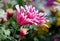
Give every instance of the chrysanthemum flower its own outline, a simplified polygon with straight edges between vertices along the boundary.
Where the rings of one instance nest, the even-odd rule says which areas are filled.
[[[47,22],[46,18],[44,17],[44,13],[39,13],[37,9],[36,11],[35,9],[36,8],[31,5],[29,6],[25,5],[25,7],[20,6],[19,8],[19,5],[16,5],[17,12],[16,17],[17,15],[16,19],[17,17],[17,23],[21,25],[32,24],[37,25],[46,26],[48,26],[44,23]]]

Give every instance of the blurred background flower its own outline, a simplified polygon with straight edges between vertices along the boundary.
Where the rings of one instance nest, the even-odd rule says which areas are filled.
[[[0,9],[0,20],[1,18],[3,22],[4,20],[4,22],[7,21],[7,13],[2,9]]]

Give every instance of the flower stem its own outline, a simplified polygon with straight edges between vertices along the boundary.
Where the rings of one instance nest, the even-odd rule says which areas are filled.
[[[16,32],[19,26],[18,24],[13,35],[14,38],[16,33]]]

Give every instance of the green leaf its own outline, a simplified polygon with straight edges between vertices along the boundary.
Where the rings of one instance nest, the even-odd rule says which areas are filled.
[[[21,7],[23,4],[23,0],[17,0],[17,2]]]
[[[10,34],[10,33],[9,29],[5,30],[4,31],[5,35],[9,36]]]
[[[37,37],[34,37],[34,41],[39,41]]]

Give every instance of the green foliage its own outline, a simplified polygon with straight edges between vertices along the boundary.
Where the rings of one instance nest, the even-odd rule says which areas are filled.
[[[18,3],[21,7],[23,5],[24,1],[22,0],[17,0]]]

